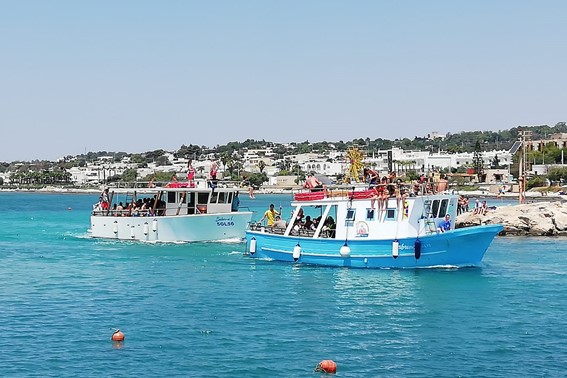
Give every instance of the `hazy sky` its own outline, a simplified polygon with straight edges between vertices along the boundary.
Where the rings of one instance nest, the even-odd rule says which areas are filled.
[[[368,137],[392,139],[427,135],[430,131],[449,132],[508,129],[520,125],[552,125],[567,120],[567,0],[507,1],[302,0],[152,1],[0,0],[0,161],[47,159],[93,151],[142,152],[157,149],[176,150],[184,143],[211,146],[250,138],[277,142],[334,141]]]

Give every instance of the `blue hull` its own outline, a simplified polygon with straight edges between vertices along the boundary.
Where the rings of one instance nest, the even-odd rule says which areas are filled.
[[[347,258],[340,255],[340,249],[345,244],[345,240],[330,239],[320,239],[292,236],[285,236],[255,231],[246,231],[247,250],[250,257],[287,262],[339,267],[368,268],[421,268],[441,266],[451,266],[460,267],[479,266],[486,251],[496,235],[503,229],[502,225],[484,225],[453,230],[443,233],[427,235],[419,238],[421,245],[421,255],[416,259],[415,246],[416,238],[399,239],[398,258],[393,257],[393,240],[346,240],[351,252]],[[294,259],[293,252],[298,243],[300,247],[300,254],[298,260]]]

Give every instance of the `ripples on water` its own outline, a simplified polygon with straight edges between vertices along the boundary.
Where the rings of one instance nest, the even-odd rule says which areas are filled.
[[[242,255],[245,245],[232,243],[150,244],[94,240],[86,237],[91,197],[78,195],[0,194],[0,202],[6,210],[0,220],[0,330],[0,372],[1,376],[82,376],[311,377],[316,364],[325,358],[337,361],[339,377],[415,376],[456,377],[564,376],[567,354],[563,334],[567,326],[565,318],[567,308],[565,239],[537,238],[498,238],[487,253],[482,269],[361,270],[309,267],[248,259]],[[119,349],[109,339],[116,327],[124,331],[126,339]],[[277,197],[258,196],[257,202],[247,201],[260,212]]]

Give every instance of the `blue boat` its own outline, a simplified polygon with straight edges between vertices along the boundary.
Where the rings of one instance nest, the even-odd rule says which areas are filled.
[[[486,251],[497,234],[503,229],[502,224],[484,225],[455,229],[454,224],[457,212],[458,196],[452,194],[408,195],[396,191],[395,197],[383,198],[373,189],[351,187],[328,189],[316,192],[295,193],[292,203],[294,210],[289,222],[283,228],[280,221],[274,226],[252,223],[246,232],[246,251],[249,257],[301,264],[308,264],[339,267],[368,268],[411,268],[479,266]],[[305,226],[307,214],[315,220],[314,225]],[[450,224],[444,223],[447,214]]]

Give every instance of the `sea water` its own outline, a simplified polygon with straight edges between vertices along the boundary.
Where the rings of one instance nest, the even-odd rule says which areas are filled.
[[[152,244],[89,239],[87,232],[91,207],[98,195],[27,193],[0,193],[0,376],[16,376],[243,377],[309,377],[322,375],[312,371],[319,361],[330,358],[338,364],[338,377],[554,377],[567,376],[567,289],[567,239],[558,238],[499,237],[492,243],[480,268],[450,269],[380,270],[310,267],[246,258],[243,243]],[[254,219],[258,221],[271,202],[288,214],[290,195],[257,195],[255,201],[242,195],[242,207],[255,211]],[[112,343],[111,333],[118,328],[126,334],[124,343]]]

